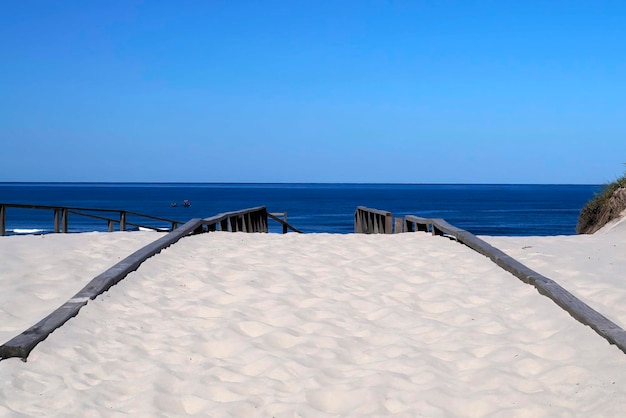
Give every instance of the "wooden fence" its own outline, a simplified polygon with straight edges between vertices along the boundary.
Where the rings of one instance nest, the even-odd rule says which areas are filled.
[[[101,220],[107,222],[109,232],[113,231],[116,224],[120,231],[126,231],[128,226],[150,229],[160,231],[172,231],[185,222],[123,210],[73,207],[40,205],[14,204],[0,203],[0,236],[6,235],[6,230],[7,208],[43,210],[52,211],[53,229],[55,233],[63,232],[67,234],[68,228],[69,214]],[[137,222],[133,222],[129,220],[130,217],[153,220],[168,226],[155,226]],[[118,215],[114,218],[110,214]]]
[[[126,231],[128,226],[166,232],[172,231],[185,222],[123,210],[70,207],[58,206],[15,204],[0,203],[0,236],[6,235],[7,208],[42,210],[52,211],[54,229],[55,233],[67,233],[69,214],[77,215],[107,222],[109,232],[114,231],[117,224],[120,231]],[[290,231],[302,232],[286,222],[287,216],[286,212],[272,214],[259,207],[218,215],[208,218],[210,224],[204,224],[207,230],[219,230],[235,232],[268,232],[267,224],[269,218],[281,224],[283,233]],[[144,223],[133,222],[134,218],[147,219],[160,222],[161,226],[148,225]],[[107,214],[116,214],[115,219]]]
[[[77,314],[82,307],[95,298],[123,279],[131,272],[137,269],[144,261],[185,237],[194,234],[213,231],[248,232],[267,232],[267,225],[268,217],[277,220],[285,228],[297,232],[301,232],[274,214],[268,214],[264,206],[232,212],[228,212],[204,219],[199,218],[193,219],[135,252],[93,279],[82,289],[70,299],[46,317],[19,335],[0,346],[0,359],[15,357],[19,357],[25,360],[35,346],[45,339],[51,333]]]
[[[392,213],[390,212],[358,206],[354,215],[354,233],[377,234],[392,234],[393,222]]]
[[[513,258],[467,231],[452,225],[440,218],[425,218],[409,215],[403,218],[395,218],[395,233],[424,231],[437,236],[445,236],[456,240],[488,258],[505,270],[526,283],[532,285],[543,295],[549,298],[580,322],[590,327],[608,341],[626,353],[626,331],[576,297],[556,282],[534,271]],[[355,233],[391,233],[391,228],[393,216],[391,212],[373,209],[358,207],[355,213]]]
[[[467,231],[452,225],[440,218],[424,218],[408,215],[404,219],[404,228],[405,232],[422,231],[429,232],[433,235],[446,236],[453,239],[467,246],[477,252],[487,257],[496,264],[522,281],[535,287],[539,293],[549,298],[581,323],[590,327],[610,343],[615,345],[626,354],[626,331],[572,294],[556,282],[531,269],[502,251]]]
[[[287,216],[285,212],[272,214],[267,212],[266,207],[262,206],[237,211],[220,214],[202,220],[201,228],[198,232],[212,231],[245,232],[268,232],[268,219],[274,220],[282,225],[282,232],[287,233],[289,229],[300,234],[302,232],[288,223],[286,220]],[[283,215],[283,220],[278,217]]]

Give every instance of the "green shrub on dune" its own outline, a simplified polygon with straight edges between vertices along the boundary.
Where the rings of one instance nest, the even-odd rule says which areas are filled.
[[[618,217],[626,208],[626,173],[624,175],[606,186],[601,193],[598,194],[585,205],[581,211],[576,229],[577,234],[589,234],[595,232],[612,220]]]

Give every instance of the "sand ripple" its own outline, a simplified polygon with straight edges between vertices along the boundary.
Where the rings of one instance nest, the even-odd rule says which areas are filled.
[[[13,359],[0,362],[0,415],[40,415],[54,411],[64,415],[211,416],[308,417],[377,416],[619,416],[626,406],[626,356],[536,292],[479,255],[454,242],[418,233],[398,236],[270,235],[216,233],[186,238],[149,261],[104,296],[88,304],[78,315],[36,348],[26,363]]]

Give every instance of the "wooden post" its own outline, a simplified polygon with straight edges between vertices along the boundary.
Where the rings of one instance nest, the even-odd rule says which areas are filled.
[[[126,212],[124,211],[120,211],[120,231],[126,231]]]
[[[113,232],[114,230],[114,221],[112,220],[108,220],[108,232]]]
[[[286,225],[287,219],[287,214],[285,211],[283,214],[283,219],[285,222],[285,224],[283,224],[282,229],[283,234],[287,234],[288,230],[287,223]]]
[[[54,209],[54,231],[55,233],[59,233],[60,231],[60,209]]]
[[[63,233],[67,233],[68,231],[68,209],[64,208],[62,210],[62,231]]]
[[[399,217],[397,218],[395,218],[395,228],[394,232],[397,233],[402,233],[403,231],[403,219]]]
[[[392,234],[393,232],[393,217],[391,213],[387,213],[385,216],[385,223],[384,232],[387,234]]]
[[[4,236],[6,233],[6,209],[4,205],[0,205],[0,236]]]

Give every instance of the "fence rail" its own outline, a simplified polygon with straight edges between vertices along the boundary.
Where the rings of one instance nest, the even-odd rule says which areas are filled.
[[[424,218],[407,214],[402,221],[401,217],[395,219],[395,233],[424,231],[436,236],[445,236],[453,239],[490,259],[496,264],[522,281],[535,287],[539,293],[549,298],[581,323],[590,327],[609,342],[615,345],[626,354],[626,331],[594,309],[576,297],[556,282],[538,273],[481,239],[467,231],[457,227],[440,218]],[[392,233],[393,216],[391,212],[358,206],[355,215],[355,233]]]
[[[289,229],[296,232],[301,232],[286,222],[286,213],[278,214],[269,214],[265,206],[247,209],[219,214],[208,218],[198,218],[192,219],[181,226],[135,252],[94,278],[82,289],[62,305],[39,322],[20,334],[0,346],[0,359],[15,357],[26,359],[35,346],[45,339],[51,333],[77,314],[83,306],[122,280],[131,272],[137,269],[144,261],[185,237],[190,235],[214,231],[245,232],[268,232],[268,218],[276,220],[283,225],[283,232]],[[285,219],[280,219],[277,215],[282,215]]]
[[[467,246],[473,250],[487,257],[496,264],[522,281],[535,287],[539,293],[549,298],[581,323],[590,327],[610,343],[615,345],[626,354],[626,331],[609,319],[579,299],[553,280],[531,269],[507,254],[467,231],[452,225],[440,218],[424,218],[408,215],[404,219],[405,232],[419,231],[429,232],[433,235],[447,236]]]
[[[358,206],[354,215],[354,233],[377,234],[391,234],[393,227],[393,218],[391,212],[375,209],[368,208],[363,206]]]
[[[138,213],[131,211],[112,209],[92,208],[25,204],[0,203],[0,236],[6,235],[7,208],[42,210],[49,210],[53,212],[53,224],[55,233],[61,232],[68,233],[69,214],[101,220],[107,222],[109,232],[113,231],[116,224],[119,225],[119,230],[124,231],[130,226],[161,231],[172,231],[185,222]],[[128,221],[128,217],[134,217],[158,221],[169,225],[169,227],[165,228],[138,222],[132,222]],[[117,214],[116,218],[109,216],[105,216],[108,214]]]
[[[69,214],[100,220],[106,222],[108,231],[112,233],[117,225],[120,231],[125,231],[129,226],[138,228],[151,229],[156,231],[169,232],[174,230],[185,222],[124,210],[40,205],[0,203],[0,236],[6,235],[7,208],[42,210],[52,211],[54,233],[68,233]],[[286,234],[289,230],[299,233],[303,232],[287,223],[287,212],[275,213],[268,213],[265,207],[259,207],[221,214],[204,220],[204,228],[208,230],[219,230],[235,232],[268,232],[268,219],[272,219],[282,225],[282,232]],[[162,222],[169,225],[168,227],[149,225],[144,222],[131,221],[132,217]],[[117,214],[116,218],[108,214]]]

